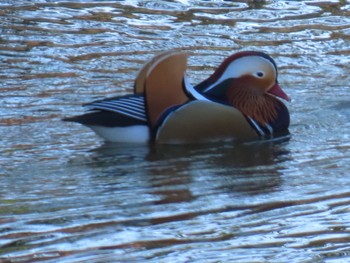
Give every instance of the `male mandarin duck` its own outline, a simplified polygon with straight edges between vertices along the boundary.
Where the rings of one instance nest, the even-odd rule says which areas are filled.
[[[285,94],[278,84],[277,77],[277,66],[273,59],[265,53],[253,51],[245,51],[239,52],[225,59],[210,77],[197,85],[192,87],[185,75],[187,64],[187,53],[169,51],[160,54],[147,63],[140,71],[135,81],[134,94],[100,100],[84,105],[88,110],[87,114],[62,119],[68,121],[78,122],[90,128],[107,141],[118,142],[153,142],[163,144],[203,143],[230,140],[248,141],[263,138],[270,138],[277,135],[288,134],[289,113],[287,108],[278,98],[289,101],[289,97]]]

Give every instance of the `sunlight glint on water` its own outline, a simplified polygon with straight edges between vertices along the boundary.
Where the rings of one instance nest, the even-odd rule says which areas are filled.
[[[350,206],[349,175],[350,152],[349,119],[350,114],[349,61],[349,19],[350,5],[343,1],[72,1],[19,1],[1,1],[0,68],[0,129],[2,145],[0,152],[0,262],[215,262],[313,262],[340,263],[350,261]],[[82,112],[81,104],[94,100],[132,92],[133,79],[144,62],[159,52],[171,49],[183,50],[190,53],[188,74],[194,84],[207,77],[224,58],[237,51],[251,49],[269,53],[279,65],[279,83],[293,99],[288,106],[291,113],[291,138],[286,141],[234,145],[218,144],[198,146],[156,147],[141,145],[125,145],[105,144],[89,130],[81,126],[62,122],[60,118]]]

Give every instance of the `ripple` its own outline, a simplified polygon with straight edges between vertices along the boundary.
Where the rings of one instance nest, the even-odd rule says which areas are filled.
[[[1,111],[0,116],[0,130],[2,145],[0,152],[0,248],[0,261],[9,262],[113,262],[117,259],[121,262],[147,261],[152,262],[266,262],[325,262],[349,262],[349,193],[347,189],[350,158],[349,149],[349,47],[349,5],[344,1],[124,1],[21,1],[2,1],[0,15],[2,23],[0,42]],[[86,128],[61,122],[60,118],[82,111],[80,104],[97,99],[131,92],[134,78],[142,64],[155,54],[169,48],[191,52],[188,72],[195,84],[207,77],[225,57],[239,50],[259,50],[272,54],[280,68],[280,84],[294,98],[289,106],[292,116],[291,137],[285,141],[237,145],[217,144],[194,147],[155,147],[105,144]]]

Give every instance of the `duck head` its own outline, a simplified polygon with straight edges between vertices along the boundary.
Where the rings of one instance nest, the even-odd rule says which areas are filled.
[[[198,85],[196,89],[212,99],[232,105],[246,115],[254,119],[260,123],[265,124],[272,121],[276,118],[279,105],[281,103],[276,97],[289,101],[291,100],[281,88],[278,83],[277,77],[278,75],[276,63],[271,57],[264,53],[252,51],[243,51],[226,58],[213,74],[206,80]]]

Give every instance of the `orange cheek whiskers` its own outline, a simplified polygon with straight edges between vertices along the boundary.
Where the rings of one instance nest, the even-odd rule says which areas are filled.
[[[252,118],[261,124],[264,125],[272,121],[277,117],[278,103],[277,99],[271,96],[264,94],[260,94],[254,93],[246,87],[236,87],[229,90],[228,95],[228,100],[230,104],[239,110],[244,114]]]

